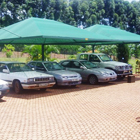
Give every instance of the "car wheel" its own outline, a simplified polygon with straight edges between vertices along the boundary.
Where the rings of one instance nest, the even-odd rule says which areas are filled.
[[[98,83],[98,80],[96,76],[95,75],[91,75],[88,80],[89,84],[94,85]]]
[[[14,82],[14,89],[15,93],[20,94],[18,93],[22,93],[23,89],[19,81],[17,80],[15,81]]]
[[[0,96],[0,100],[2,97],[4,96]]]
[[[40,91],[45,92],[46,90],[46,88],[41,88]]]

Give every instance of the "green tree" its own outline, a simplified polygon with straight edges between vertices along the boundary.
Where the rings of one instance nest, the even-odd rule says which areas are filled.
[[[119,44],[117,50],[117,55],[118,61],[128,63],[128,61],[130,58],[130,52],[129,48],[127,44]]]
[[[116,57],[117,55],[117,51],[116,53],[117,49],[117,46],[115,45],[100,45],[102,46],[97,46],[94,48],[98,50],[97,51],[101,52],[99,53],[104,53],[110,56],[111,57]]]
[[[33,60],[42,60],[42,46],[40,45],[29,45],[31,46],[27,45],[24,50],[23,52],[26,53],[30,54],[29,55],[28,61]],[[59,53],[59,51],[55,46],[49,45],[45,45],[44,48],[44,59],[49,61],[50,60],[50,56],[51,52]]]
[[[7,44],[9,45],[5,45],[5,46],[2,50],[2,52],[6,53],[7,58],[10,58],[12,56],[13,52],[15,49],[11,44]]]

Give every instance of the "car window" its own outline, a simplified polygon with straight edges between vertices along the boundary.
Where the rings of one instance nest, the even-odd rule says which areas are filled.
[[[81,54],[80,56],[80,60],[88,60],[88,54]]]
[[[36,70],[45,71],[46,71],[46,70],[42,63],[37,63],[36,66]]]
[[[89,57],[89,61],[94,62],[100,62],[100,59],[95,55],[90,55]]]
[[[100,59],[105,62],[106,61],[112,61],[112,59],[107,55],[99,55]]]
[[[64,67],[72,67],[70,65],[70,61],[64,61],[66,62],[62,62],[61,65]]]
[[[91,62],[87,61],[81,61],[81,62],[85,67],[89,69],[93,68],[97,68],[97,65]]]
[[[35,62],[31,62],[28,64],[31,68],[35,68],[36,64]]]
[[[72,67],[73,68],[80,68],[81,64],[78,62],[74,61],[71,63]]]
[[[7,64],[8,68],[9,68],[10,72],[17,72],[28,71],[32,71],[32,70],[29,66],[24,63],[9,63],[11,64]]]
[[[62,66],[55,62],[50,62],[52,63],[44,63],[44,64],[48,71],[62,70],[63,69]]]
[[[6,65],[4,64],[0,64],[0,72],[3,72],[3,69],[7,69]]]

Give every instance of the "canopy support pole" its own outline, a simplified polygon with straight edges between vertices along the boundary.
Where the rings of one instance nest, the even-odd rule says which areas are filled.
[[[95,45],[92,45],[92,53],[94,53],[95,49]]]
[[[44,61],[44,44],[42,44],[42,61]]]

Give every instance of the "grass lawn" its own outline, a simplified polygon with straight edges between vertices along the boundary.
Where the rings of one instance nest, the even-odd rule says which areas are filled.
[[[0,61],[13,61],[26,62],[26,59],[28,58],[20,57],[18,58],[0,58]]]
[[[136,61],[136,60],[137,59],[134,58],[130,59],[128,63],[132,65],[133,71],[132,69],[134,75],[135,73]]]

